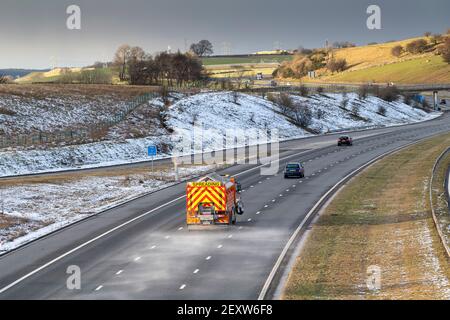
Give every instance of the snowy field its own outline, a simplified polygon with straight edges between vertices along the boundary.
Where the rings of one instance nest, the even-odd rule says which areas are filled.
[[[149,173],[136,173],[113,176],[95,176],[72,180],[53,181],[46,183],[39,183],[10,185],[0,189],[0,207],[3,208],[4,214],[0,216],[0,253],[8,251],[30,241],[75,222],[142,195],[159,190],[175,183],[174,171],[159,172],[157,178]],[[179,168],[179,174],[181,179],[200,175],[215,169],[214,165]]]
[[[307,130],[296,125],[289,119],[280,113],[280,106],[260,97],[240,93],[236,99],[230,92],[218,92],[213,93],[203,93],[188,97],[179,95],[171,97],[171,106],[163,112],[165,120],[161,120],[160,109],[164,106],[160,100],[154,100],[136,110],[122,123],[110,129],[107,141],[88,144],[29,151],[9,150],[0,152],[0,176],[5,176],[82,168],[87,168],[144,161],[149,160],[146,153],[147,145],[158,145],[161,151],[158,158],[169,157],[174,140],[170,132],[191,131],[194,123],[202,126],[204,130],[219,129],[214,135],[209,132],[202,137],[204,151],[223,149],[222,138],[225,130],[238,128],[244,130],[257,129],[265,131],[269,129],[278,129],[280,139],[285,140],[310,136],[314,133],[321,134],[343,129],[348,130],[361,128],[400,125],[428,120],[441,115],[437,113],[427,113],[419,109],[415,109],[399,101],[390,103],[375,97],[370,97],[364,101],[358,99],[357,95],[351,94],[345,97],[340,94],[314,95],[309,97],[292,96],[293,101],[307,106],[312,112],[311,124]],[[355,105],[358,110],[359,117],[355,117],[352,112]],[[349,100],[345,109],[341,108],[343,99]],[[384,116],[378,113],[380,106],[386,110]],[[250,137],[246,144],[254,144]]]

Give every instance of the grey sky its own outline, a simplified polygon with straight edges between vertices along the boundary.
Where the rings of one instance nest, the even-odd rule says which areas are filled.
[[[48,68],[56,58],[59,66],[83,66],[98,60],[109,60],[118,46],[123,43],[138,45],[150,52],[165,50],[169,47],[184,50],[186,44],[203,39],[208,39],[214,43],[216,54],[221,54],[223,42],[229,42],[233,53],[248,53],[260,50],[271,50],[276,42],[284,48],[309,47],[321,47],[327,38],[330,42],[347,40],[361,44],[405,38],[422,34],[426,31],[442,32],[450,27],[450,0],[444,0],[277,0],[95,0],[0,0],[0,67]],[[80,5],[82,12],[82,31],[71,31],[66,28],[66,7],[71,4]],[[382,10],[382,30],[372,31],[366,28],[366,9],[371,4],[378,4]]]

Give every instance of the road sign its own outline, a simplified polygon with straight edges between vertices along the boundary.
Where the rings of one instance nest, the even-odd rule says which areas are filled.
[[[152,176],[154,171],[154,166],[153,162],[154,158],[157,154],[157,146],[151,145],[153,146],[148,146],[148,156],[151,157],[152,161]]]
[[[148,156],[152,156],[153,157],[157,155],[157,147],[155,146],[149,146],[148,149]]]

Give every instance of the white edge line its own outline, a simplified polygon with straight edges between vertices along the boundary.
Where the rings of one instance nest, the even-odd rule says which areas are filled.
[[[431,136],[405,145],[389,151],[384,153],[368,162],[358,168],[354,170],[342,179],[324,194],[308,213],[294,232],[284,247],[282,252],[277,260],[266,281],[258,297],[258,300],[264,300],[271,285],[275,276],[279,269],[288,251],[297,237],[303,227],[313,213],[321,206],[323,201],[332,193],[342,185],[346,180],[350,178],[358,172],[369,166],[379,160],[388,155],[394,154],[396,152],[427,139],[432,138]]]
[[[50,261],[38,268],[25,275],[8,285],[0,289],[0,294],[1,294],[28,278],[51,265],[61,260],[71,254],[102,238],[129,224],[146,216],[166,206],[184,198],[186,196],[181,196],[157,207],[126,222],[109,230],[90,240],[78,246]]]
[[[148,215],[179,200],[185,198],[185,195],[183,195],[159,206],[149,211],[123,223],[78,246],[50,261],[36,269],[23,276],[6,286],[0,289],[0,294],[1,294],[23,281],[53,264],[59,261],[73,253],[104,237]],[[261,168],[270,164],[265,164],[252,168],[236,174],[234,177],[236,177],[244,174]],[[285,160],[293,157],[298,156],[311,151],[312,150],[307,150],[276,160],[277,162]]]

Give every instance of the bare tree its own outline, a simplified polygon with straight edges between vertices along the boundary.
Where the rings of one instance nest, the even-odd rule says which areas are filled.
[[[7,76],[0,74],[0,84],[5,84],[9,82],[9,80]]]
[[[282,114],[287,115],[289,114],[293,107],[293,103],[292,99],[290,95],[286,93],[281,93],[278,100],[278,105],[279,103]]]
[[[146,58],[147,54],[146,53],[141,47],[137,46],[130,48],[130,54],[129,59],[131,60],[142,61]]]
[[[337,59],[333,58],[328,62],[327,67],[327,69],[331,71],[332,73],[337,72],[341,72],[347,69],[347,63],[346,59]]]
[[[399,57],[403,52],[403,47],[399,45],[394,47],[391,50],[392,55],[396,57]]]
[[[359,87],[358,92],[358,96],[360,100],[366,100],[368,97],[370,90],[369,86],[367,85],[363,85]]]
[[[125,44],[120,46],[117,50],[115,54],[114,61],[114,63],[120,67],[119,77],[121,81],[127,80],[126,79],[126,70],[127,64],[131,55],[131,48],[129,45]]]
[[[294,117],[296,124],[301,126],[305,128],[309,127],[312,123],[313,114],[312,113],[308,106],[300,103],[296,103],[298,104],[294,104],[292,109]]]
[[[447,38],[445,43],[443,47],[443,57],[444,61],[450,64],[450,38]]]
[[[211,55],[214,51],[213,52],[213,47],[212,43],[208,40],[201,40],[201,41],[197,43],[193,43],[190,48],[193,53],[200,57]]]

